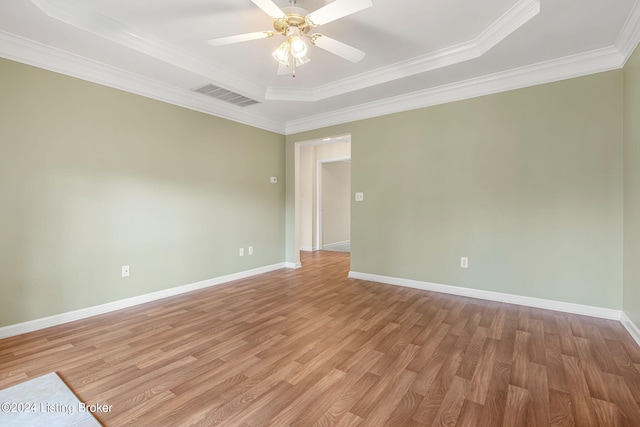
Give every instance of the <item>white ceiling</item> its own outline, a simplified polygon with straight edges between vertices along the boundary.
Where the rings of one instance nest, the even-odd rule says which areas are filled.
[[[640,0],[373,0],[372,7],[313,30],[367,52],[365,58],[356,65],[311,45],[311,62],[299,68],[296,77],[276,75],[277,63],[270,55],[284,38],[279,36],[227,46],[213,47],[207,44],[208,39],[272,29],[273,20],[249,0],[0,0],[0,56],[180,105],[285,134],[420,107],[622,67],[640,39]],[[260,102],[246,107],[239,107],[195,93],[193,89],[212,83]],[[297,5],[311,12],[331,2],[327,0],[298,0]],[[273,0],[282,8],[289,4],[288,0]]]

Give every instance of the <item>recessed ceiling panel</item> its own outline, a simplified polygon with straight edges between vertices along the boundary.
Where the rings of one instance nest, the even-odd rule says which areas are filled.
[[[327,116],[356,117],[398,110],[384,107],[409,99],[408,106],[421,104],[413,99],[437,94],[432,102],[453,98],[438,94],[463,87],[463,97],[511,86],[498,83],[482,86],[499,75],[518,76],[516,86],[620,67],[640,37],[640,3],[636,0],[487,0],[372,0],[372,6],[309,31],[309,35],[319,33],[367,53],[360,62],[351,62],[309,43],[309,63],[297,68],[296,77],[277,74],[278,65],[271,54],[285,38],[281,35],[224,46],[210,46],[206,40],[273,29],[273,20],[250,0],[0,0],[0,55],[127,90],[167,101],[215,114],[224,110],[225,116],[279,131],[294,119],[296,123],[329,123]],[[260,103],[239,108],[220,107],[219,100],[193,94],[193,89],[212,84]],[[328,0],[298,0],[296,6],[311,12],[333,2]],[[279,8],[287,8],[288,0],[272,0]]]

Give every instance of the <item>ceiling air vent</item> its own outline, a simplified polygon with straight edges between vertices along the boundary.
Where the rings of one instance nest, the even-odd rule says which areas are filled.
[[[199,88],[193,89],[193,91],[210,97],[216,99],[239,106],[244,107],[255,104],[260,102],[255,100],[244,96],[212,84],[209,84]]]

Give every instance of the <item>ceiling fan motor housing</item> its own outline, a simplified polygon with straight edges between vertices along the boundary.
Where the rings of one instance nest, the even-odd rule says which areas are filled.
[[[302,34],[306,34],[315,26],[305,17],[310,13],[306,10],[296,6],[290,6],[282,8],[282,10],[287,16],[286,18],[276,19],[274,21],[274,28],[277,34],[286,34],[287,28],[294,26],[298,28]]]

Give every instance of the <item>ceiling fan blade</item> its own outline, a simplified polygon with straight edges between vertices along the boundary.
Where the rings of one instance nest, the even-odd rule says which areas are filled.
[[[273,36],[275,32],[269,31],[261,31],[263,32],[246,33],[246,34],[231,36],[208,40],[207,43],[213,46],[222,46],[242,42],[265,38]]]
[[[365,9],[371,7],[373,4],[372,0],[337,0],[309,14],[307,17],[315,26],[319,26]]]
[[[260,8],[267,14],[273,18],[274,20],[279,19],[286,18],[286,14],[271,0],[251,0],[254,4]]]
[[[354,63],[361,61],[367,53],[329,37],[318,34],[314,34],[311,38],[312,43],[316,46],[327,51],[343,58]]]

